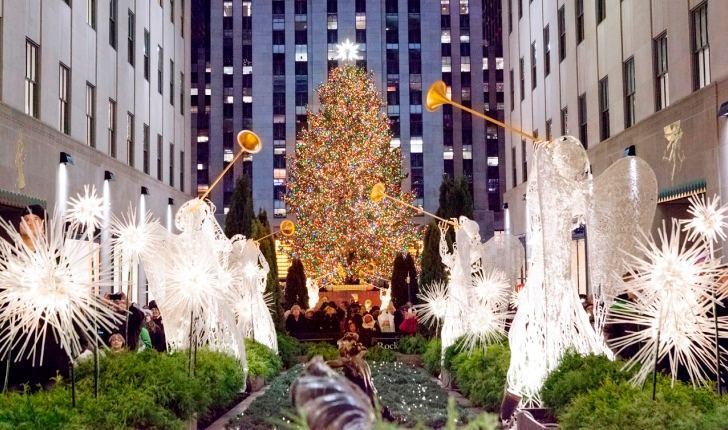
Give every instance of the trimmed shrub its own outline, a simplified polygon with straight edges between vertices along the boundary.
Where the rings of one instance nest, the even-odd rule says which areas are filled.
[[[91,362],[81,363],[77,369],[77,408],[71,408],[71,395],[69,381],[59,381],[53,388],[33,393],[15,392],[0,396],[0,429],[78,428],[83,429],[110,428],[120,429],[141,428],[180,429],[185,427],[185,422],[194,414],[202,418],[212,409],[228,405],[241,391],[244,386],[242,365],[234,358],[224,354],[200,349],[197,354],[197,363],[194,376],[188,375],[188,357],[186,352],[162,354],[154,352],[108,354],[100,358],[101,374],[98,399],[93,399],[93,367]]]
[[[427,350],[428,340],[420,334],[412,336],[404,336],[399,340],[398,347],[399,352],[405,354],[415,354],[419,355],[424,353]]]
[[[250,377],[261,377],[266,381],[270,381],[281,372],[283,365],[281,358],[272,350],[266,346],[250,339],[245,339],[245,343],[249,372]]]
[[[441,362],[441,342],[439,338],[433,338],[427,343],[425,352],[422,354],[422,358],[424,367],[428,372],[434,376],[439,376],[440,372]]]
[[[725,428],[725,421],[716,421],[722,418],[719,414],[726,412],[720,406],[720,400],[713,392],[705,388],[693,388],[678,381],[672,387],[669,379],[661,375],[659,379],[656,400],[651,399],[652,384],[647,384],[642,388],[636,388],[626,381],[615,382],[608,379],[600,388],[578,395],[559,417],[561,428],[567,430],[584,428],[649,430],[656,429],[668,429]],[[699,426],[702,421],[707,427]]]
[[[307,353],[306,354],[309,360],[317,355],[321,355],[325,361],[333,360],[339,358],[339,354],[338,349],[334,346],[328,343],[322,342],[312,343],[305,344]]]
[[[634,372],[625,372],[621,370],[625,362],[620,361],[612,361],[603,355],[591,355],[583,356],[573,351],[567,351],[562,358],[559,365],[547,378],[541,390],[541,398],[546,406],[553,408],[556,414],[560,414],[569,403],[578,395],[600,387],[608,379],[617,382],[630,379]]]
[[[278,349],[278,353],[282,361],[285,368],[290,368],[297,364],[297,357],[306,354],[306,349],[305,345],[293,337],[279,331],[277,334]]]
[[[469,352],[464,351],[457,354],[452,360],[451,366],[454,378],[460,390],[474,405],[483,407],[488,411],[497,411],[500,407],[506,385],[506,378],[510,360],[510,352],[507,344],[492,344]]]
[[[373,346],[375,347],[368,348],[364,358],[369,361],[392,362],[396,361],[396,355],[392,350],[384,348],[380,346]]]

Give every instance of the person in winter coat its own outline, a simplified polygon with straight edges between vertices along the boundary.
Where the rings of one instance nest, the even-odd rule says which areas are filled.
[[[286,330],[290,335],[294,337],[298,337],[306,331],[306,322],[302,314],[301,309],[299,305],[292,305],[291,311],[286,320],[285,325]]]
[[[149,308],[152,313],[152,322],[157,328],[150,330],[150,334],[153,348],[159,352],[166,352],[167,350],[166,335],[162,318],[161,313],[155,301],[153,299],[149,304]]]
[[[404,321],[400,324],[399,329],[403,334],[408,335],[412,335],[416,334],[417,330],[417,318],[415,313],[411,307],[406,312]]]

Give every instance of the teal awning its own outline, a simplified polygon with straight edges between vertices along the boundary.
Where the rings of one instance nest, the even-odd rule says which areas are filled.
[[[0,189],[0,204],[13,207],[20,208],[24,208],[33,205],[39,205],[45,207],[46,203],[44,200],[28,196],[23,194],[17,193],[2,189]]]
[[[661,203],[686,198],[694,195],[701,194],[706,192],[706,182],[704,179],[700,179],[660,190],[658,197],[658,203]]]

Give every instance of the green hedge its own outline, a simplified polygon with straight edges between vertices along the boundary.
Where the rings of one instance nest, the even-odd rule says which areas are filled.
[[[280,357],[272,350],[266,346],[250,339],[245,339],[245,343],[249,372],[249,377],[262,377],[265,381],[270,381],[282,371],[283,367],[283,363]]]
[[[647,383],[641,388],[636,388],[626,381],[615,382],[607,379],[600,388],[578,395],[559,417],[561,428],[565,430],[586,428],[646,430],[659,429],[705,429],[712,430],[725,429],[728,416],[726,408],[726,400],[720,398],[707,388],[695,388],[677,381],[672,387],[669,378],[660,375],[655,402],[651,399],[652,383]]]
[[[338,349],[334,346],[328,343],[322,342],[316,343],[308,343],[304,344],[306,348],[306,355],[309,360],[315,356],[321,355],[325,361],[333,360],[339,358],[339,354]]]
[[[570,402],[578,395],[600,387],[608,379],[617,382],[630,379],[634,372],[622,372],[623,361],[612,361],[603,355],[591,355],[583,356],[573,351],[568,351],[562,358],[558,367],[548,376],[541,390],[541,398],[546,406],[552,408],[558,416]]]
[[[193,414],[202,417],[210,410],[230,403],[244,387],[242,367],[236,359],[221,353],[198,350],[195,376],[189,376],[187,354],[183,352],[171,354],[159,354],[155,352],[108,354],[100,359],[101,373],[99,399],[93,399],[93,368],[91,362],[82,363],[77,370],[77,408],[71,408],[71,396],[68,381],[60,381],[54,388],[32,394],[19,392],[8,393],[0,397],[0,429],[24,429],[69,428],[89,429],[108,428],[122,429],[139,428],[182,429]]]
[[[278,348],[278,352],[285,368],[290,368],[297,364],[297,357],[306,354],[306,346],[295,338],[280,332],[277,333]]]
[[[375,347],[368,348],[364,358],[369,361],[392,362],[396,361],[396,357],[395,352],[391,350],[380,346],[373,346]]]
[[[471,351],[463,351],[456,354],[451,362],[451,368],[455,382],[462,393],[476,406],[481,406],[491,412],[499,410],[506,386],[506,378],[510,360],[510,352],[507,344],[493,344],[477,348]]]
[[[419,355],[425,353],[428,343],[428,339],[418,334],[413,336],[404,336],[399,340],[398,345],[398,349],[400,353],[405,354],[415,354]]]
[[[422,355],[423,364],[425,368],[428,372],[434,376],[439,376],[441,368],[441,342],[439,338],[432,338],[427,344],[425,351]]]

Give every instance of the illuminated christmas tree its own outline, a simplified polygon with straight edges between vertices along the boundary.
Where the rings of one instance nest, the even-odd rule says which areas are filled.
[[[320,111],[308,111],[308,128],[302,132],[295,153],[295,161],[288,186],[286,201],[297,220],[297,231],[291,242],[292,256],[302,260],[308,277],[314,279],[328,274],[328,281],[350,282],[364,275],[388,276],[396,253],[407,249],[416,240],[415,227],[411,220],[413,213],[386,199],[378,204],[370,200],[371,187],[379,182],[385,183],[388,194],[410,203],[414,200],[412,193],[402,193],[400,185],[405,176],[401,170],[401,157],[399,148],[392,149],[388,118],[383,109],[384,105],[372,78],[364,71],[352,66],[342,66],[332,71],[327,82],[319,88]]]

